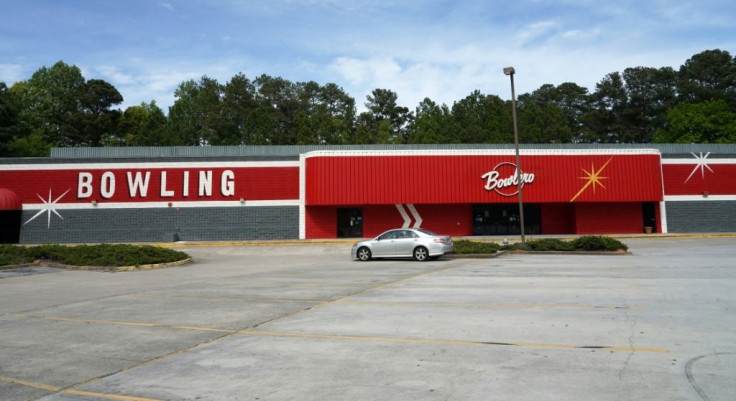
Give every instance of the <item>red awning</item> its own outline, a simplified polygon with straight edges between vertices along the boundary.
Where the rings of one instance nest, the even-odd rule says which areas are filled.
[[[22,202],[19,196],[12,191],[8,189],[0,188],[0,210],[22,210]]]

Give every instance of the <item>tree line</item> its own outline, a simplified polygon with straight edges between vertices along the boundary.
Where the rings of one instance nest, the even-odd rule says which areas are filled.
[[[0,81],[0,156],[48,156],[50,147],[101,146],[158,146],[358,144],[513,143],[511,102],[477,90],[448,106],[426,98],[412,111],[397,104],[398,94],[389,89],[375,89],[365,99],[365,111],[358,113],[355,100],[335,83],[293,82],[283,78],[264,75],[251,79],[239,73],[224,84],[208,77],[182,82],[175,91],[175,101],[166,114],[153,100],[119,110],[123,97],[115,87],[104,80],[84,78],[79,68],[60,61],[50,67],[42,67],[27,80],[8,86]],[[695,54],[676,70],[670,67],[634,67],[608,74],[599,81],[592,92],[572,82],[543,85],[531,93],[520,94],[517,102],[520,143],[736,143],[736,59],[726,51],[715,49]]]

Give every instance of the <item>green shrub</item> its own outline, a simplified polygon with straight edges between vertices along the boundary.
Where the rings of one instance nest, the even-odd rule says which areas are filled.
[[[628,250],[628,246],[613,238],[601,236],[582,236],[571,241],[576,250],[593,251],[607,251]]]
[[[527,241],[525,245],[519,242],[501,246],[492,242],[486,242],[467,240],[454,240],[454,252],[457,254],[476,254],[493,253],[503,250],[511,251],[520,250],[545,251],[559,251],[568,252],[577,250],[584,251],[607,251],[628,250],[628,246],[613,238],[601,236],[583,236],[571,241],[564,241],[559,239],[547,238]]]
[[[23,264],[28,263],[33,261],[32,257],[26,254],[25,248],[12,245],[5,244],[0,246],[0,266]]]
[[[484,254],[495,253],[501,248],[498,244],[490,242],[485,242],[465,240],[454,240],[454,253],[459,254]]]
[[[527,242],[527,246],[530,250],[539,251],[572,251],[575,249],[574,245],[570,242],[564,241],[557,239],[553,239],[547,238],[545,239],[532,240]]]
[[[21,264],[41,259],[74,266],[98,266],[105,267],[136,266],[147,264],[168,263],[187,259],[189,257],[186,253],[170,249],[151,246],[140,246],[121,244],[103,244],[99,245],[80,245],[76,246],[44,245],[32,247],[26,247],[7,245],[0,246],[0,265]]]
[[[42,259],[44,260],[61,261],[65,256],[67,252],[67,247],[59,245],[39,245],[41,246],[29,247],[25,248],[27,254],[34,260]]]

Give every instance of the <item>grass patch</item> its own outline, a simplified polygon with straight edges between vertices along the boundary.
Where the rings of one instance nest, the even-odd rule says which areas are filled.
[[[506,245],[501,245],[491,242],[486,242],[467,240],[458,240],[454,241],[454,253],[459,254],[490,254],[495,253],[501,250],[521,250],[544,251],[559,251],[563,252],[582,251],[627,251],[629,246],[613,238],[602,236],[583,236],[573,240],[567,241],[556,239],[547,238],[527,241],[525,247],[522,243],[517,243]]]
[[[0,245],[0,266],[32,263],[37,260],[46,260],[62,264],[74,266],[93,266],[108,267],[137,266],[149,264],[169,263],[184,260],[190,257],[186,253],[170,249],[145,245],[141,246],[122,244],[102,244],[98,245],[79,245],[75,246],[45,245],[27,247],[12,245]]]

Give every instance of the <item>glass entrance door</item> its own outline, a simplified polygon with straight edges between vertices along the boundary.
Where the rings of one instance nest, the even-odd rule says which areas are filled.
[[[484,204],[473,206],[473,235],[511,235],[520,234],[520,220],[518,204]],[[525,234],[540,234],[541,218],[540,206],[537,204],[524,204],[525,230]]]
[[[363,234],[362,225],[363,221],[362,216],[362,208],[337,208],[337,238],[362,238]]]

